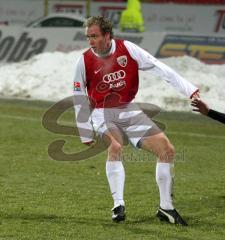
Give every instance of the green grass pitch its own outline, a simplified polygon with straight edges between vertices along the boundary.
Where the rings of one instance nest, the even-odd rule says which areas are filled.
[[[159,222],[155,215],[159,202],[158,189],[155,182],[155,161],[154,157],[144,152],[135,150],[130,146],[125,147],[123,158],[126,174],[125,195],[127,219],[124,223],[116,224],[111,221],[111,209],[113,204],[105,174],[105,165],[106,151],[86,160],[77,162],[63,162],[52,160],[48,155],[48,145],[57,138],[66,140],[65,151],[69,153],[86,150],[86,147],[81,144],[78,137],[72,137],[54,134],[43,128],[41,121],[43,114],[49,107],[51,103],[32,101],[1,99],[0,104],[0,196],[0,239],[9,240],[50,240],[76,240],[80,239],[91,240],[135,240],[149,239],[156,240],[162,239],[177,240],[221,240],[225,238],[225,126],[198,114],[175,112],[162,112],[155,119],[166,125],[166,133],[176,148],[175,170],[174,203],[177,209],[189,223],[189,227],[181,227]],[[73,124],[74,119],[72,110],[64,114],[60,121]]]

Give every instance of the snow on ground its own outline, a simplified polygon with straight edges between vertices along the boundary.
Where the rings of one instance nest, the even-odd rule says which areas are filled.
[[[51,53],[44,53],[36,56],[24,62],[8,64],[0,66],[0,96],[25,98],[57,101],[72,95],[74,67],[77,59],[82,53],[82,51],[75,51],[68,53],[57,52]],[[207,65],[191,57],[186,56],[182,57],[174,57],[161,60],[175,70],[186,79],[200,88],[201,96],[212,108],[220,111],[225,112],[225,96],[224,92],[225,82],[225,65]],[[175,90],[162,79],[154,76],[147,72],[140,71],[140,85],[139,92],[136,98],[136,102],[144,102],[156,104],[165,110],[174,110],[191,111],[189,100]]]

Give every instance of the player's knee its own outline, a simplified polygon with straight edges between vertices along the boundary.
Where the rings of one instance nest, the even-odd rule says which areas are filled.
[[[168,149],[168,154],[169,162],[173,161],[175,154],[175,150],[174,146],[170,143]]]
[[[165,146],[164,150],[161,155],[160,157],[160,161],[163,162],[169,162],[167,163],[173,162],[173,161],[175,154],[175,150],[174,146],[170,143],[168,142]]]
[[[121,153],[122,151],[122,145],[120,143],[116,142],[112,142],[109,147],[109,151],[116,153]]]
[[[120,159],[123,148],[123,146],[119,143],[115,141],[113,142],[111,142],[110,146],[108,148],[108,159],[115,160],[116,160]]]

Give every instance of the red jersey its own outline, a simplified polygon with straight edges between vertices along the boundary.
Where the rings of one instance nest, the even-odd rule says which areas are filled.
[[[125,45],[123,40],[115,40],[116,45],[116,49],[114,53],[108,56],[104,57],[99,57],[94,54],[91,49],[87,50],[84,54],[84,59],[86,75],[86,84],[88,96],[90,100],[91,104],[93,108],[104,108],[117,107],[123,105],[132,101],[137,93],[138,89],[139,80],[138,73],[138,63],[132,58]]]

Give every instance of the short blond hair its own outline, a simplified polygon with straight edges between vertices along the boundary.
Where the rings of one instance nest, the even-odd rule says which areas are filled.
[[[98,25],[100,28],[100,30],[104,36],[106,33],[110,33],[110,37],[112,40],[113,36],[113,29],[112,31],[113,27],[111,21],[107,18],[100,16],[91,16],[93,17],[89,17],[86,21],[85,20],[84,27],[89,27],[93,25]]]

